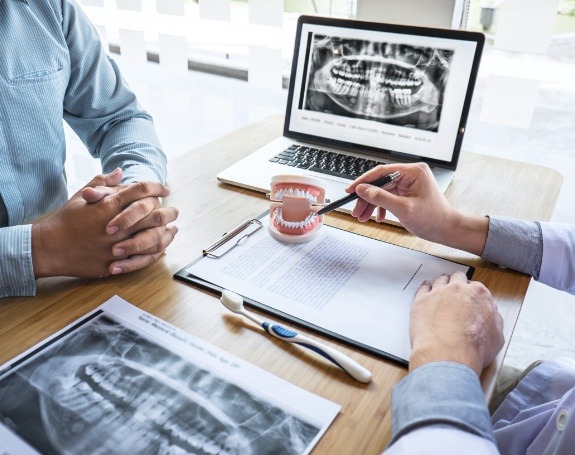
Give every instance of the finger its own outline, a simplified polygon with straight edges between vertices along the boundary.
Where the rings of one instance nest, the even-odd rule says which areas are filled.
[[[140,199],[133,202],[119,214],[112,219],[106,226],[106,232],[111,235],[113,235],[120,230],[126,230],[148,216],[155,209],[160,207],[161,203],[157,197],[145,197],[147,198]]]
[[[432,287],[432,285],[430,281],[426,280],[424,280],[417,290],[415,295],[416,297],[422,294],[425,294],[431,291]]]
[[[469,282],[468,278],[466,274],[460,271],[456,272],[454,272],[449,278],[449,282],[456,282],[467,283]]]
[[[104,178],[106,186],[110,186],[111,187],[119,185],[121,181],[123,174],[123,170],[119,167],[115,169],[115,170],[108,174],[104,174]]]
[[[109,195],[113,194],[119,190],[115,189],[105,186],[98,186],[96,187],[86,187],[82,189],[81,194],[85,201],[89,203],[94,203],[99,201],[105,197]]]
[[[131,238],[117,243],[112,248],[112,252],[115,257],[131,256],[137,254],[148,254],[162,252],[172,242],[178,230],[176,226],[172,226],[166,227],[162,226],[148,229],[139,232]]]
[[[364,222],[368,221],[371,217],[371,216],[376,209],[377,208],[375,205],[371,204],[368,203],[363,213],[357,218],[359,222]]]
[[[144,219],[137,224],[132,227],[137,231],[153,227],[165,226],[175,221],[179,217],[179,212],[177,208],[173,207],[160,207],[155,209]]]
[[[362,199],[358,199],[355,206],[353,212],[352,210],[352,215],[356,217],[360,222],[364,222],[370,219],[371,216],[376,207],[373,205],[368,203]]]
[[[124,273],[127,273],[142,269],[148,266],[157,260],[163,253],[163,251],[158,253],[145,255],[135,255],[128,258],[115,261],[110,264],[109,269],[110,274],[116,275]]]
[[[376,221],[379,222],[383,222],[386,218],[386,209],[382,207],[378,207],[376,218]]]
[[[356,203],[352,211],[352,216],[357,218],[363,214],[366,210],[369,204],[364,200],[362,199],[357,199]]]
[[[136,182],[128,184],[125,188],[110,197],[113,198],[113,202],[125,208],[130,204],[140,199],[151,197],[165,197],[169,195],[169,188],[166,186],[158,182],[143,181],[141,182]]]
[[[154,209],[150,214],[131,227],[129,231],[136,233],[143,230],[155,227],[165,226],[173,222],[177,219],[179,212],[176,208],[172,207],[159,207]]]
[[[375,186],[367,184],[361,184],[355,189],[359,197],[374,206],[383,207],[393,212],[395,207],[402,202],[403,198],[391,193],[385,189]]]
[[[433,283],[433,287],[445,285],[449,283],[450,281],[450,276],[447,274],[442,274],[435,279]]]

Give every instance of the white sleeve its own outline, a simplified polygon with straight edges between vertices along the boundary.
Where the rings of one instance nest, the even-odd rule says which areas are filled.
[[[480,436],[454,428],[430,427],[432,428],[421,428],[410,432],[399,439],[384,451],[384,455],[435,455],[460,455],[463,453],[478,455],[498,455],[499,453],[495,445],[492,441]]]
[[[540,222],[543,240],[543,251],[541,267],[538,281],[557,289],[566,291],[575,295],[575,227],[571,224],[564,224]]]

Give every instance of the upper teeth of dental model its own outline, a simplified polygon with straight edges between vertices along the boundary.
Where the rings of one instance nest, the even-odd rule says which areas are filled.
[[[274,195],[274,200],[281,201],[285,195],[296,197],[302,197],[309,201],[309,202],[313,204],[317,203],[317,196],[313,194],[308,190],[301,190],[297,188],[280,188]]]

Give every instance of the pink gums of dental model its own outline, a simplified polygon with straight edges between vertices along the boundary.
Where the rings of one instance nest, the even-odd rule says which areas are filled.
[[[311,177],[294,175],[279,175],[272,177],[270,197],[271,201],[269,223],[268,229],[271,235],[278,240],[289,243],[302,243],[312,240],[318,233],[323,223],[323,215],[316,215],[318,211],[324,203],[325,197],[325,191],[318,180]]]

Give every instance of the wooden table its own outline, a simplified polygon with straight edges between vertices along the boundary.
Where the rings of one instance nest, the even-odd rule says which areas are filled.
[[[228,312],[219,302],[218,297],[173,279],[173,274],[200,255],[202,250],[231,228],[251,217],[257,216],[269,207],[269,201],[262,194],[218,183],[215,174],[257,147],[282,133],[283,116],[266,119],[178,157],[169,163],[169,182],[172,192],[165,203],[179,208],[178,235],[161,260],[144,270],[129,275],[87,280],[56,278],[39,280],[37,297],[31,298],[11,298],[0,300],[0,365],[86,313],[116,294],[142,309],[293,383],[342,405],[341,413],[315,448],[314,453],[380,453],[389,441],[391,433],[391,388],[407,374],[405,369],[331,339],[324,339],[374,372],[371,384],[361,384],[320,357],[303,349],[266,337],[251,323]],[[526,219],[550,220],[562,182],[561,174],[540,166],[464,152],[461,157],[460,166],[445,196],[456,206],[473,213],[506,215]],[[326,216],[326,223],[389,242],[474,266],[476,270],[474,279],[482,281],[491,291],[505,322],[506,345],[494,363],[483,372],[482,382],[486,396],[490,395],[531,278],[486,262],[472,255],[415,238],[400,227],[372,222],[361,224],[348,215],[333,212]],[[308,332],[311,337],[320,337]]]

